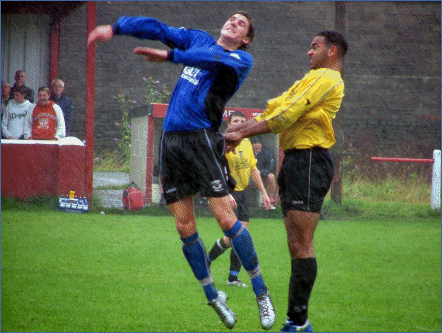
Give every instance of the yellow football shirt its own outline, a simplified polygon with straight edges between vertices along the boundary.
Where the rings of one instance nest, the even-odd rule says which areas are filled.
[[[332,121],[340,107],[344,96],[344,83],[339,72],[325,68],[315,70],[311,70],[300,80],[295,82],[291,88],[280,96],[268,101],[267,108],[264,113],[255,118],[257,121],[266,120],[271,131],[276,134],[280,132],[279,139],[280,147],[284,150],[296,148],[299,149],[305,149],[313,147],[331,148],[336,142],[332,125]]]
[[[229,151],[226,155],[228,162],[231,176],[235,179],[236,182],[235,191],[243,191],[248,186],[250,178],[251,172],[253,170],[256,168],[257,161],[254,155],[252,146],[250,140],[246,138],[242,140],[240,144],[235,148],[235,153]]]

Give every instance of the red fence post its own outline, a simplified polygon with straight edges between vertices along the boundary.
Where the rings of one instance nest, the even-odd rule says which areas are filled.
[[[94,112],[95,90],[95,43],[91,43],[87,48],[86,53],[86,121],[85,128],[86,150],[86,172],[85,170],[86,175],[85,179],[86,183],[86,195],[89,203],[89,207],[92,207],[93,187],[93,170],[94,148]],[[87,6],[87,36],[96,27],[96,4],[92,1],[88,1]]]

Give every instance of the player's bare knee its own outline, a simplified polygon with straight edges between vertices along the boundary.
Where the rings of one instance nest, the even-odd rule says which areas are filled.
[[[289,250],[293,258],[294,257],[301,257],[305,254],[309,252],[312,246],[312,241],[308,240],[309,239],[294,237],[290,237],[292,238],[288,238],[288,242]]]

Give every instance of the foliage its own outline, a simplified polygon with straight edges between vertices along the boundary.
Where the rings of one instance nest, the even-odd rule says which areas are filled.
[[[101,172],[123,172],[130,173],[130,159],[128,159],[124,156],[121,155],[119,151],[113,150],[105,150],[107,151],[95,152],[94,163],[94,171]]]
[[[121,93],[116,96],[115,97],[120,106],[121,117],[119,121],[114,124],[118,127],[121,134],[121,139],[113,138],[117,145],[122,151],[125,157],[125,159],[130,161],[131,145],[132,130],[129,121],[129,109],[135,104],[133,100]]]
[[[372,182],[380,182],[392,179],[396,179],[405,181],[414,179],[431,181],[432,173],[432,164],[426,163],[381,162],[372,161],[370,157],[391,157],[412,158],[431,159],[433,155],[433,149],[440,149],[440,147],[431,147],[415,140],[409,137],[404,137],[401,143],[393,149],[388,150],[383,148],[382,141],[371,133],[360,133],[358,136],[348,139],[344,147],[344,151],[350,155],[343,155],[341,162],[343,179],[347,178],[351,181],[368,180]]]
[[[115,143],[120,149],[123,154],[123,156],[125,163],[130,164],[131,147],[132,129],[130,123],[129,115],[131,107],[138,105],[139,103],[131,96],[126,95],[122,93],[119,93],[114,97],[119,105],[121,117],[115,124],[118,128],[122,138],[114,138]],[[160,81],[156,81],[151,77],[147,78],[143,77],[144,86],[144,94],[142,104],[163,103],[167,103],[171,93],[165,84],[161,84]]]

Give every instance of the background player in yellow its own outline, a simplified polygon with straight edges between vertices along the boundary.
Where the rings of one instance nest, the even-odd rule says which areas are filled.
[[[291,276],[289,284],[288,318],[282,330],[286,332],[312,332],[312,327],[308,317],[308,303],[317,273],[317,268],[313,240],[324,198],[328,191],[334,174],[333,162],[328,149],[335,144],[332,122],[341,105],[344,94],[344,83],[341,76],[344,57],[348,49],[348,45],[343,35],[334,31],[322,31],[314,37],[307,55],[310,59],[310,71],[279,97],[270,100],[264,113],[234,129],[229,129],[225,136],[226,142],[234,146],[247,137],[270,132],[279,134],[279,143],[285,155],[278,177],[279,192],[284,220],[286,226],[288,245],[291,258]]]
[[[261,193],[263,203],[268,211],[270,207],[271,203],[264,186],[259,171],[256,167],[257,163],[250,140],[246,138],[240,142],[238,146],[233,151],[229,151],[226,155],[231,175],[237,183],[234,190],[230,195],[230,201],[240,222],[247,228],[249,221],[249,210],[246,195],[244,191],[247,187],[251,178],[259,189]],[[238,275],[241,268],[241,262],[233,249],[230,255],[230,269],[227,284],[240,287],[246,287],[248,286],[238,279]],[[231,246],[229,238],[225,236],[216,241],[209,253],[208,260],[210,264],[219,256],[227,250]],[[248,120],[245,114],[239,111],[235,111],[229,117],[227,124],[228,128],[242,124]]]

